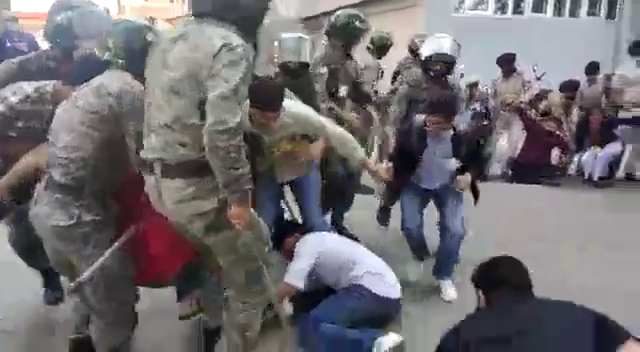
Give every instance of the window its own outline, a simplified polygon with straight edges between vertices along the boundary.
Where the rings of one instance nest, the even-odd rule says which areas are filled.
[[[547,14],[548,6],[548,0],[532,0],[531,3],[531,13],[536,14]]]
[[[514,15],[524,15],[525,13],[526,0],[513,0],[513,4],[512,13]]]
[[[579,18],[580,16],[581,11],[582,7],[582,0],[570,0],[568,14],[570,18]]]
[[[497,16],[518,15],[525,15],[525,6],[526,0],[458,0],[458,1],[454,9],[455,14],[473,13],[488,14],[492,14]]]
[[[567,1],[565,0],[555,0],[554,2],[553,15],[555,17],[565,17],[566,13]]]
[[[607,3],[607,7],[606,14],[605,18],[608,20],[616,20],[618,15],[619,6],[620,4],[619,0],[608,0]]]
[[[587,16],[590,17],[600,17],[602,13],[602,0],[587,0]]]

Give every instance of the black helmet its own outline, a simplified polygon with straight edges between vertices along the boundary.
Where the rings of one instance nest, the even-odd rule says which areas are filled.
[[[379,60],[386,56],[394,44],[393,39],[391,33],[383,31],[375,31],[371,36],[367,49],[370,54]]]
[[[73,51],[80,46],[97,46],[106,35],[112,26],[112,18],[105,10],[89,0],[58,0],[52,4],[48,12],[43,34],[44,38],[48,41],[53,48],[61,50],[68,53]]]
[[[107,39],[107,58],[111,61],[114,66],[130,73],[138,79],[142,80],[144,76],[144,72],[147,55],[152,44],[159,36],[159,31],[153,26],[146,22],[127,19],[115,21],[113,27]]]
[[[410,39],[408,45],[408,53],[414,58],[419,59],[419,52],[422,45],[428,36],[428,35],[424,33],[420,33],[418,34],[414,34]]]
[[[360,42],[371,28],[369,22],[362,13],[352,9],[344,9],[336,12],[330,19],[325,30],[326,37],[330,40],[334,39],[340,41],[346,48],[352,48]]]
[[[245,38],[249,42],[255,43],[259,29],[269,9],[270,0],[190,0],[191,10],[192,17],[209,17],[234,26]]]

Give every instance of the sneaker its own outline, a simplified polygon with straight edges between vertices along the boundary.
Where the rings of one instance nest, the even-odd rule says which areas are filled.
[[[377,211],[376,216],[376,220],[379,226],[383,228],[388,228],[390,223],[391,212],[391,208],[390,207],[380,206]]]
[[[404,351],[404,338],[400,335],[396,333],[392,332],[388,332],[374,341],[372,352],[399,352]]]
[[[456,287],[451,279],[444,280],[438,280],[438,285],[440,292],[440,296],[442,300],[448,303],[455,301],[458,297],[458,293]]]
[[[410,281],[415,282],[420,280],[424,275],[424,263],[416,260],[412,260],[407,266],[406,271],[407,269],[407,276],[409,280]]]
[[[41,274],[43,282],[43,301],[45,305],[50,306],[57,306],[61,304],[64,300],[64,291],[60,280],[60,276],[54,269],[50,268],[41,271]]]

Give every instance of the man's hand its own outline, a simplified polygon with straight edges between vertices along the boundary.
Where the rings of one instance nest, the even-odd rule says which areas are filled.
[[[465,174],[457,176],[454,182],[454,186],[457,190],[462,191],[468,189],[471,183],[471,176],[469,173],[465,173]]]
[[[7,202],[11,200],[12,198],[10,194],[10,188],[6,183],[1,180],[0,181],[0,202]]]
[[[239,205],[241,204],[234,204],[229,208],[228,213],[228,218],[231,223],[239,230],[243,230],[247,228],[251,217],[251,206],[247,204]]]
[[[281,303],[286,299],[296,294],[299,291],[295,287],[285,282],[284,282],[279,285],[279,286],[276,293],[277,298],[279,303]]]
[[[380,179],[387,182],[392,180],[394,172],[392,163],[384,162],[380,164],[376,165]]]

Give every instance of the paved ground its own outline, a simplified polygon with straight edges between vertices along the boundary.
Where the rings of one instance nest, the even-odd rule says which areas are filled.
[[[445,304],[437,297],[431,278],[426,278],[422,286],[407,288],[403,327],[408,343],[408,352],[431,351],[446,329],[474,308],[474,298],[468,279],[473,267],[484,258],[495,254],[508,253],[521,257],[533,271],[537,294],[575,300],[606,312],[636,333],[640,333],[640,306],[637,302],[640,295],[640,282],[637,278],[637,270],[640,266],[640,234],[638,223],[640,186],[628,186],[605,191],[577,188],[547,188],[536,186],[516,186],[501,184],[483,184],[482,199],[478,207],[468,209],[468,222],[472,232],[464,244],[462,260],[457,275],[461,296],[455,304]],[[52,309],[43,308],[40,302],[39,281],[12,253],[6,244],[4,229],[0,231],[0,349],[7,352],[34,352],[39,351],[64,352],[65,335],[68,330],[69,306]],[[172,292],[168,290],[145,290],[139,306],[141,321],[137,337],[137,352],[161,352],[194,351],[195,330],[193,324],[177,322]],[[390,230],[385,232],[378,230],[372,215],[377,202],[370,196],[361,196],[349,218],[349,222],[373,248],[387,259],[402,278],[405,274],[403,260],[408,257],[408,251],[399,231],[398,212]],[[429,207],[427,237],[432,246],[436,245],[435,216]],[[262,351],[279,351],[272,341],[263,345]]]

